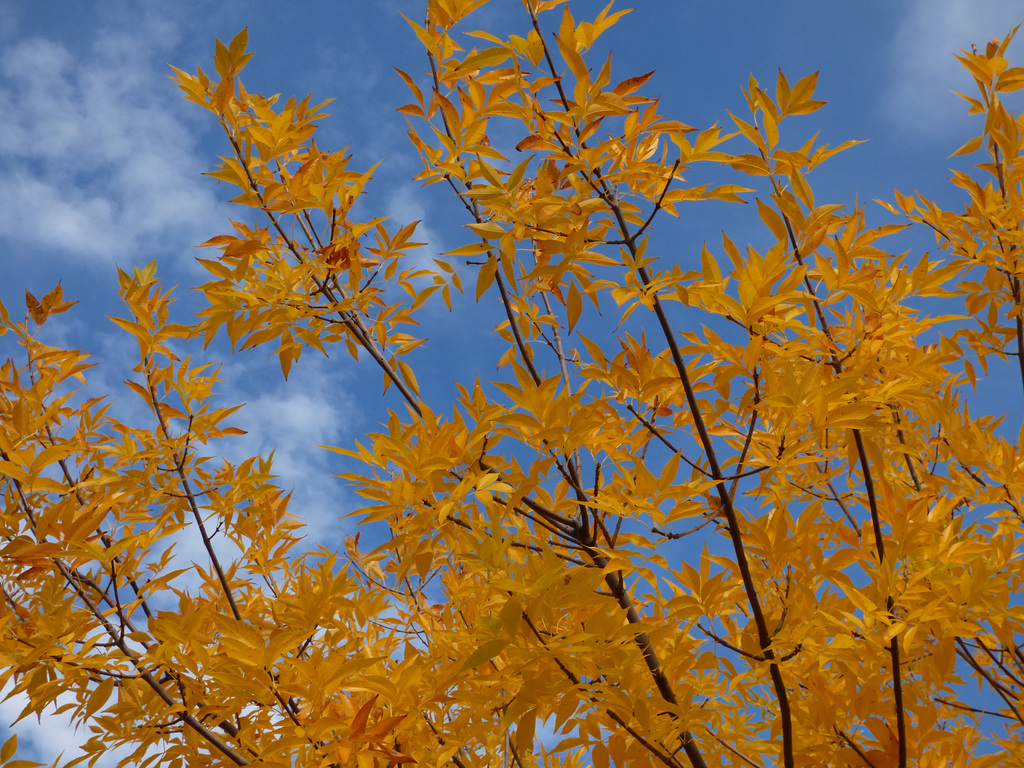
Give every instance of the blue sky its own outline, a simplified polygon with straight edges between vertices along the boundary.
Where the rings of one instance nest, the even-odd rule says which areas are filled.
[[[214,38],[229,39],[246,25],[254,58],[242,79],[251,91],[335,98],[317,141],[325,149],[351,145],[356,168],[382,162],[369,199],[370,214],[394,216],[398,224],[421,218],[420,238],[430,241],[421,258],[463,245],[458,206],[440,187],[423,190],[411,178],[420,168],[396,108],[410,99],[392,66],[419,76],[426,61],[401,12],[419,21],[424,14],[420,0],[338,0],[332,2],[59,0],[0,0],[0,248],[4,262],[0,297],[14,315],[21,314],[25,289],[41,296],[61,278],[67,298],[81,302],[74,311],[50,321],[45,331],[50,342],[97,351],[94,393],[117,392],[134,349],[103,317],[119,313],[114,269],[158,259],[160,274],[193,307],[185,289],[201,280],[193,246],[228,229],[230,191],[202,176],[226,150],[211,116],[180,98],[166,66],[210,68]],[[972,85],[952,55],[957,49],[1003,35],[1024,16],[1014,0],[862,0],[858,3],[685,0],[637,0],[634,11],[601,41],[613,50],[615,80],[657,69],[649,88],[662,95],[662,114],[700,127],[728,121],[726,110],[741,112],[748,75],[772,84],[780,66],[792,82],[819,69],[818,95],[831,103],[802,124],[832,146],[848,139],[870,139],[815,173],[816,194],[837,202],[891,198],[893,187],[950,201],[947,156],[977,131],[952,92]],[[328,543],[345,529],[333,521],[356,502],[331,476],[333,459],[315,444],[347,445],[384,418],[378,370],[307,354],[285,386],[274,363],[260,353],[238,356],[224,365],[224,395],[251,404],[235,421],[250,433],[235,446],[239,456],[276,449],[276,467],[284,485],[296,487],[296,503]],[[76,739],[57,719],[18,725],[26,755],[49,763]],[[497,34],[522,33],[526,20],[518,0],[494,0],[478,14],[479,25]],[[702,217],[680,222],[680,236],[696,247],[729,223],[727,214],[711,228]],[[463,359],[467,332],[437,310],[426,333],[438,339],[454,338]],[[576,19],[595,16],[606,0],[571,0]],[[0,724],[13,718],[17,702],[0,705]],[[445,392],[446,365],[434,365],[438,391]],[[0,344],[0,358],[13,354],[5,339]]]

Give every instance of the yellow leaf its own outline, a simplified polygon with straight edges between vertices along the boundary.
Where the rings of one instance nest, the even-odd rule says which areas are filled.
[[[472,652],[469,657],[467,657],[462,666],[463,671],[475,668],[490,661],[504,650],[509,645],[510,639],[506,637],[500,637],[486,641]]]
[[[397,359],[396,364],[401,374],[404,381],[415,394],[419,395],[419,387],[418,382],[411,367],[401,359]]]
[[[9,739],[7,739],[0,750],[0,764],[9,762],[17,750],[17,734],[13,734]]]
[[[706,280],[714,282],[721,282],[722,276],[716,260],[707,249],[705,244],[702,248],[701,256],[702,274]]]
[[[515,637],[518,633],[523,613],[522,608],[517,597],[511,596],[504,605],[499,615],[502,629],[507,636],[511,637]]]
[[[788,242],[788,233],[783,219],[774,209],[767,206],[758,198],[757,200],[758,212],[762,220],[768,227],[777,240],[781,242]]]
[[[1011,92],[1019,90],[1024,87],[1024,68],[1020,67],[1010,67],[1002,71],[999,75],[996,82],[995,89],[998,92]]]
[[[485,263],[479,267],[476,289],[476,296],[477,302],[484,295],[495,279],[498,265],[497,257],[492,253]]]
[[[814,195],[803,174],[795,168],[791,168],[789,173],[793,186],[793,193],[807,208],[813,210],[814,206]]]
[[[475,234],[485,239],[495,239],[499,238],[505,233],[505,229],[498,222],[485,222],[481,223],[474,223],[466,225]]]
[[[582,312],[582,298],[579,290],[575,282],[571,282],[568,288],[566,296],[566,304],[568,328],[570,334],[576,325]]]
[[[799,80],[790,93],[790,114],[794,110],[808,103],[813,96],[816,89],[817,78],[819,73],[815,72]]]
[[[676,120],[661,120],[651,126],[649,130],[653,133],[664,133],[683,134],[696,131],[697,129],[693,127]]]
[[[431,55],[435,57],[439,57],[440,51],[436,42],[428,31],[411,20],[402,13],[403,17],[412,28],[417,37]]]
[[[784,114],[789,106],[791,95],[790,87],[781,69],[778,72],[776,90],[776,103],[778,104],[780,111]]]
[[[531,708],[518,720],[516,728],[516,748],[519,753],[523,755],[527,754],[532,747],[535,734],[536,717],[537,713],[535,708]]]
[[[529,135],[516,144],[515,150],[520,151],[529,151],[533,150],[542,151],[558,151],[559,147],[552,141],[546,140],[534,135]]]
[[[577,82],[576,90],[589,87],[590,82],[588,70],[581,56],[577,53],[572,45],[561,37],[556,36],[556,39],[560,53],[568,65]],[[565,10],[568,15],[568,5]]]
[[[474,256],[489,252],[493,246],[487,243],[472,243],[444,253],[441,255],[456,256]]]
[[[949,157],[970,154],[976,151],[981,147],[983,140],[982,136],[976,136],[969,140],[951,155]]]

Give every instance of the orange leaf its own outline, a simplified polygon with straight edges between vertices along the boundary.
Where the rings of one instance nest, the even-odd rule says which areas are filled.
[[[613,92],[620,96],[626,96],[636,91],[654,75],[655,69],[645,74],[625,79],[619,83],[613,88]]]
[[[365,732],[368,719],[377,701],[378,695],[375,695],[361,707],[354,717],[350,725],[350,737],[356,739],[361,737]]]

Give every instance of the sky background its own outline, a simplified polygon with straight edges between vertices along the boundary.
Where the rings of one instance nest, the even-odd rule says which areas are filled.
[[[423,190],[411,178],[421,168],[395,108],[411,100],[392,66],[422,79],[426,58],[400,12],[420,22],[424,6],[417,0],[339,0],[323,2],[0,0],[0,298],[16,318],[23,313],[25,289],[40,297],[62,279],[66,298],[81,301],[73,311],[48,322],[44,338],[51,343],[98,351],[89,394],[123,393],[120,382],[135,362],[135,345],[103,318],[120,312],[114,269],[156,260],[166,285],[177,285],[185,308],[197,305],[186,289],[202,280],[194,245],[229,230],[230,190],[203,176],[227,150],[211,114],[183,100],[169,78],[168,63],[193,73],[198,65],[211,72],[214,38],[229,40],[246,25],[254,55],[242,78],[250,91],[335,99],[318,135],[321,148],[334,151],[350,144],[355,169],[382,162],[368,200],[368,215],[392,215],[397,226],[419,218],[424,259],[466,243],[457,202],[439,186]],[[657,69],[644,92],[661,94],[661,114],[702,128],[746,111],[741,91],[751,74],[772,87],[780,66],[791,82],[819,69],[818,96],[831,104],[801,124],[833,146],[849,139],[870,139],[814,172],[814,189],[820,202],[868,201],[914,190],[948,203],[958,198],[948,183],[948,155],[979,130],[953,93],[974,87],[952,53],[1004,34],[1024,17],[1021,3],[1008,0],[861,0],[856,3],[804,1],[635,0],[636,9],[604,37],[590,62],[598,64],[609,46],[613,52],[613,82]],[[307,353],[286,385],[264,351],[227,360],[221,390],[229,400],[250,403],[233,421],[250,433],[227,449],[231,459],[276,450],[275,468],[325,545],[337,541],[351,523],[337,521],[356,501],[332,474],[335,459],[315,444],[347,445],[385,418],[378,370],[340,356],[329,360]],[[78,737],[56,718],[19,723],[20,756],[50,763],[62,752],[71,758]],[[493,0],[476,17],[476,25],[497,34],[524,34],[528,21],[518,0]],[[428,334],[464,359],[469,338],[436,302]],[[718,241],[721,224],[694,217],[678,224],[682,244],[696,256],[701,240]],[[605,0],[571,0],[576,20],[596,16]],[[0,704],[0,731],[21,711],[18,700]],[[437,387],[444,391],[448,366],[436,364]],[[7,338],[0,340],[0,360],[15,353]],[[1013,45],[1010,63],[1021,65],[1020,45]],[[117,405],[125,415],[136,407],[125,397]],[[933,248],[926,237],[907,247]]]

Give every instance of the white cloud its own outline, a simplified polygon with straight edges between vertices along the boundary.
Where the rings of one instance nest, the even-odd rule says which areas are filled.
[[[962,49],[969,50],[973,42],[981,50],[991,37],[1001,38],[1022,19],[1021,4],[1015,0],[914,0],[893,38],[888,53],[891,85],[883,96],[881,109],[903,131],[926,137],[938,137],[958,133],[957,124],[966,119],[966,104],[950,91],[974,95],[973,83],[953,55]],[[1019,40],[1012,45],[1019,48]]]
[[[241,461],[252,455],[268,455],[273,452],[273,468],[279,486],[293,494],[288,508],[305,523],[308,547],[337,545],[350,526],[340,519],[352,511],[359,502],[332,473],[338,473],[336,455],[318,446],[324,445],[350,447],[354,432],[363,427],[361,413],[349,394],[350,382],[345,372],[346,356],[342,349],[332,350],[332,358],[326,359],[314,350],[306,350],[286,382],[281,378],[276,359],[266,364],[246,356],[232,358],[222,372],[222,378],[230,385],[227,400],[247,403],[226,422],[247,431],[244,437],[220,441],[214,450],[232,461]]]
[[[106,197],[83,194],[81,190],[63,189],[58,185],[44,181],[22,169],[17,169],[0,178],[0,206],[8,215],[0,220],[0,234],[24,242],[86,256],[99,258],[121,246],[114,222],[118,204]]]
[[[30,716],[9,727],[10,731],[18,736],[18,750],[15,759],[30,760],[48,765],[56,764],[59,757],[62,765],[84,753],[80,747],[89,737],[87,726],[76,728],[70,721],[67,713],[56,714],[51,708],[40,717]],[[19,717],[28,702],[28,697],[25,693],[8,697],[10,686],[0,691],[0,724],[9,724]],[[111,768],[130,753],[128,747],[106,751],[96,763],[94,768]],[[74,703],[74,697],[69,695],[61,698],[55,706]],[[6,735],[0,741],[6,741]]]
[[[390,217],[387,226],[394,231],[414,221],[420,221],[412,238],[413,241],[427,243],[422,247],[408,252],[399,269],[419,268],[436,269],[433,259],[440,258],[440,254],[445,250],[439,233],[427,223],[431,219],[418,193],[419,187],[406,183],[388,191],[384,215]]]
[[[0,55],[0,202],[6,215],[0,218],[0,238],[6,238],[24,253],[40,247],[64,257],[95,264],[142,259],[178,251],[208,235],[225,218],[210,183],[199,177],[204,168],[185,123],[187,111],[196,109],[176,97],[160,57],[176,39],[173,23],[142,13],[130,30],[117,28],[99,29],[82,51],[74,51],[58,41],[28,36],[8,44]]]

